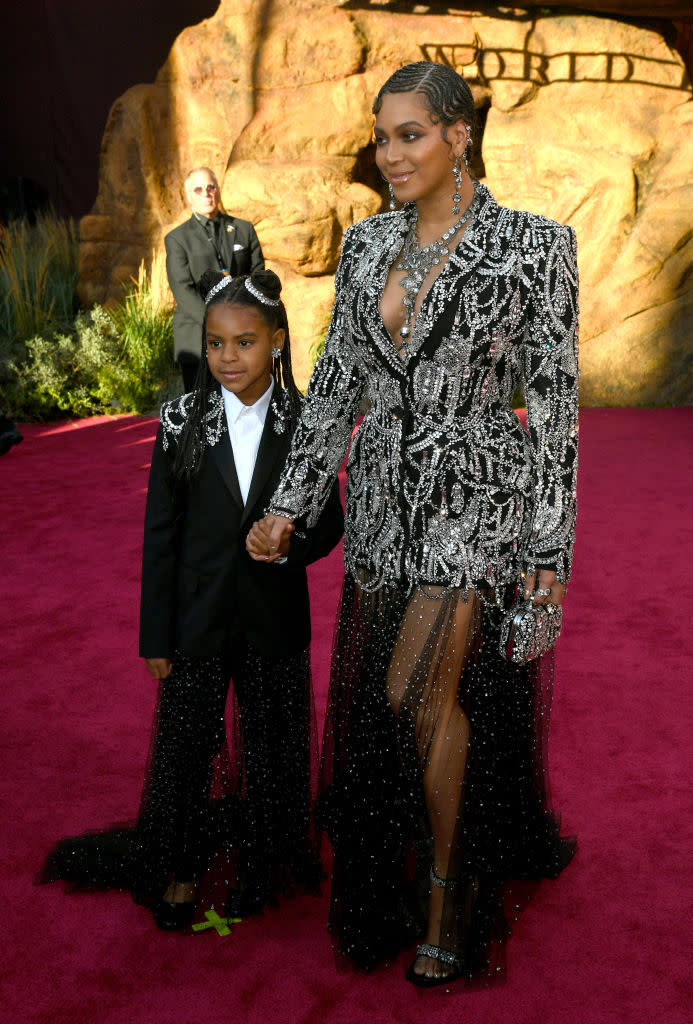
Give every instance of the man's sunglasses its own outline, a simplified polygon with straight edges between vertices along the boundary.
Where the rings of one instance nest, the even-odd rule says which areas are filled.
[[[217,184],[209,184],[205,186],[197,186],[191,189],[191,190],[195,195],[200,196],[204,193],[208,195],[215,193],[217,189]]]

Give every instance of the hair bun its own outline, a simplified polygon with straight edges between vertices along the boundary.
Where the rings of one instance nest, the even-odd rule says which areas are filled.
[[[277,301],[280,297],[282,289],[282,284],[277,274],[270,270],[257,270],[250,275],[251,282],[268,298]]]
[[[227,275],[215,270],[205,270],[195,285],[204,301],[212,288]]]

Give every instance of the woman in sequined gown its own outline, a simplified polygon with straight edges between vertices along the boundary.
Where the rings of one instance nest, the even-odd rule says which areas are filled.
[[[509,921],[540,877],[556,877],[573,853],[574,840],[562,838],[547,795],[546,746],[552,677],[551,656],[519,669],[499,654],[500,619],[521,585],[539,602],[562,602],[572,559],[577,457],[577,278],[575,232],[543,217],[502,207],[465,169],[477,129],[468,85],[450,68],[421,61],[401,69],[385,84],[374,104],[377,163],[401,208],[362,221],[346,231],[336,279],[336,300],[324,354],[315,369],[292,448],[266,522],[248,537],[250,554],[272,561],[292,522],[314,523],[346,452],[364,397],[369,408],[351,442],[347,465],[344,586],[336,634],[322,761],[320,817],[335,850],[330,925],[338,950],[366,970],[423,937],[406,976],[420,987],[501,974]],[[511,409],[512,395],[520,382],[526,395],[528,432]],[[410,315],[403,298],[414,296]]]

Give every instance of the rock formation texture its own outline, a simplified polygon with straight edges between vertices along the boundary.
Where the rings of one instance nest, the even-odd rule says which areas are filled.
[[[133,87],[113,106],[103,141],[99,193],[93,212],[81,222],[81,294],[85,303],[115,298],[136,267],[186,214],[180,184],[189,167],[207,163],[217,171],[226,208],[254,222],[268,260],[284,279],[298,380],[305,385],[310,371],[309,348],[324,334],[330,311],[333,275],[345,226],[382,208],[382,190],[373,169],[371,101],[382,81],[400,64],[423,58],[453,63],[471,84],[485,130],[476,168],[500,202],[572,223],[578,233],[582,292],[582,404],[677,404],[693,402],[693,92],[682,58],[666,42],[658,22],[636,24],[609,17],[539,10],[494,17],[471,14],[419,13],[426,5],[327,0],[222,0],[216,15],[180,34],[154,84]]]
[[[591,12],[601,12],[626,16],[677,18],[693,16],[693,3],[681,0],[628,0],[571,0],[570,4],[566,6]],[[545,0],[525,0],[523,7],[528,8],[547,7]]]

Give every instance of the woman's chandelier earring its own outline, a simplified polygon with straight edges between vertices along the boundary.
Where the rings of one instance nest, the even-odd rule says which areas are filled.
[[[468,175],[469,173],[469,156],[471,155],[472,147],[471,126],[465,125],[468,135],[463,158],[464,158],[465,170]]]
[[[459,158],[455,160],[453,168],[453,174],[456,188],[453,197],[452,215],[456,216],[459,215],[461,198],[461,171]]]
[[[395,211],[397,204],[396,199],[394,191],[392,184],[388,181],[388,187],[390,198],[389,207],[391,211]]]

